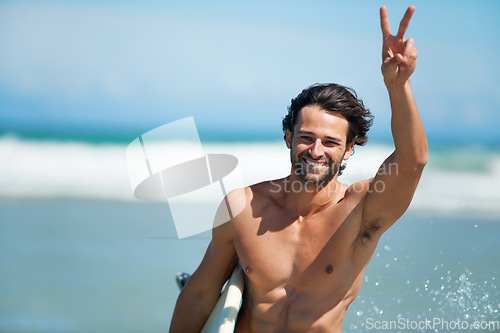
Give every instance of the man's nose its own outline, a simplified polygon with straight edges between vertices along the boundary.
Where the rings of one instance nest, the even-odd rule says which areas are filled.
[[[316,139],[312,146],[310,150],[310,154],[312,158],[317,159],[323,155],[324,153],[324,148],[322,144],[320,138]]]

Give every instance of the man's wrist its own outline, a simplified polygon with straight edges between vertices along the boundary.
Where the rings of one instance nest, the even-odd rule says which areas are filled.
[[[397,82],[396,80],[392,80],[384,79],[384,83],[389,93],[390,94],[394,93],[403,92],[407,89],[411,90],[410,79],[408,78],[409,79],[404,82]]]

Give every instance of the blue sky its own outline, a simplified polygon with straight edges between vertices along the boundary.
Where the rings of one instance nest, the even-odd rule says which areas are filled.
[[[0,7],[0,130],[4,132],[37,133],[53,136],[84,134],[108,136],[118,135],[133,138],[142,133],[168,122],[193,115],[202,136],[275,139],[281,138],[280,124],[290,100],[305,87],[316,82],[337,82],[354,88],[376,117],[371,136],[374,141],[390,139],[390,108],[380,72],[381,35],[379,25],[379,7],[387,4],[392,29],[396,30],[407,6],[412,4],[417,7],[406,36],[415,38],[420,57],[411,83],[431,142],[472,145],[499,141],[500,105],[500,36],[500,2],[496,1],[314,1],[257,1],[247,2],[225,1],[32,1],[2,1]]]

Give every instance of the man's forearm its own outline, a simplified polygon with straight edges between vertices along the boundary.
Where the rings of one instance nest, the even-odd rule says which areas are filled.
[[[217,301],[217,297],[201,296],[194,295],[189,289],[188,283],[179,296],[173,315],[170,329],[170,333],[179,333],[200,332],[204,324],[208,318],[212,309]]]
[[[403,84],[397,84],[393,82],[385,82],[389,94],[392,112],[391,128],[396,149],[395,158],[398,164],[399,168],[413,168],[417,166],[425,165],[427,161],[427,154],[428,150],[427,141],[424,129],[413,95],[410,84],[410,79]]]

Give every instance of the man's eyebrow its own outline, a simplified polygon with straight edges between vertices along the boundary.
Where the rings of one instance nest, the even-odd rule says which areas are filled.
[[[337,137],[328,136],[324,137],[329,140],[334,141],[338,143],[341,143],[342,141],[342,139]],[[300,134],[304,134],[313,136],[317,135],[314,132],[302,130],[299,130],[298,133]]]
[[[327,139],[333,141],[340,143],[342,142],[342,139],[337,137],[326,136]]]

